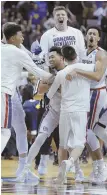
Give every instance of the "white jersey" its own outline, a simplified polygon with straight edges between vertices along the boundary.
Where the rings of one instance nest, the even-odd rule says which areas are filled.
[[[25,48],[23,44],[20,44],[20,49],[21,49],[27,53],[28,53],[28,54],[33,60],[33,55],[29,50]]]
[[[49,104],[53,110],[57,111],[55,112],[60,112],[61,100],[61,93],[60,93],[57,91],[52,98],[49,103]],[[38,89],[40,81],[40,79],[37,83],[35,92],[38,93]]]
[[[29,55],[20,49],[13,45],[9,44],[2,44],[1,47],[1,92],[6,93],[10,95],[13,95],[15,91],[15,89],[17,85],[17,83],[21,76],[21,73],[24,67],[26,69],[37,77],[41,78],[42,79],[46,79],[50,78],[51,74],[44,71],[36,66],[35,64],[29,56]]]
[[[87,79],[81,76],[75,78],[71,81],[67,81],[65,78],[67,74],[68,73],[72,71],[73,69],[78,68],[82,69],[83,70],[90,71],[94,71],[95,64],[90,64],[92,65],[88,66],[82,63],[77,63],[68,66],[62,70],[58,72],[52,85],[47,95],[50,100],[61,85],[61,112],[71,112],[80,111],[84,111],[88,112],[90,109],[90,80]]]
[[[94,50],[89,54],[87,56],[87,49],[84,56],[82,60],[82,63],[88,64],[89,67],[91,63],[92,64],[95,64],[96,62],[96,55],[99,50],[104,50],[102,48],[98,48]],[[94,89],[101,88],[106,86],[105,81],[105,79],[106,73],[105,73],[102,78],[99,82],[95,81],[91,81],[91,88]]]
[[[50,105],[56,112],[60,112],[61,100],[61,94],[58,92],[56,92],[50,101]]]
[[[44,33],[41,38],[40,45],[42,49],[43,53],[45,53],[45,54],[49,52],[49,49],[53,46],[61,47],[65,45],[69,45],[73,47],[74,47],[79,58],[80,59],[82,59],[82,56],[85,50],[85,45],[83,36],[80,30],[68,26],[67,30],[65,31],[59,31],[55,28],[56,27],[52,28]]]

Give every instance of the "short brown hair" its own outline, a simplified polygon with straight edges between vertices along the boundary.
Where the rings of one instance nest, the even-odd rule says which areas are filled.
[[[4,30],[4,34],[6,38],[6,40],[8,40],[13,36],[17,34],[17,32],[21,31],[21,27],[18,25],[13,23],[11,24],[10,24],[6,26],[5,26]]]
[[[56,6],[53,10],[53,15],[56,11],[63,10],[67,13],[67,11],[65,7],[63,6]]]
[[[4,29],[8,27],[7,26],[11,25],[12,24],[17,24],[14,22],[6,22],[6,23],[2,25],[2,31],[4,34]]]
[[[63,56],[66,60],[71,61],[75,60],[77,56],[75,49],[71,46],[66,45],[62,47],[62,52]]]

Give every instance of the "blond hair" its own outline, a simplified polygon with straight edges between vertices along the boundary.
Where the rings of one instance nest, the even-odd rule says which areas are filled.
[[[67,11],[65,7],[63,6],[56,6],[53,11],[53,15],[58,11],[62,10],[66,12],[67,14]]]

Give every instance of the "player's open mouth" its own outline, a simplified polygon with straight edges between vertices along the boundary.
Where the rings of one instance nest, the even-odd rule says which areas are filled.
[[[50,62],[50,66],[53,70],[54,66],[54,63],[52,62]]]
[[[93,42],[93,38],[91,38],[90,40],[91,44]]]
[[[59,23],[62,24],[63,24],[63,20],[59,20]]]

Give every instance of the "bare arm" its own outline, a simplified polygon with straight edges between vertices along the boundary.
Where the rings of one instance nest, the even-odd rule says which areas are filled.
[[[106,66],[107,62],[107,56],[105,52],[103,51],[98,51],[96,57],[96,68],[95,72],[89,71],[85,71],[80,69],[76,69],[71,72],[71,73],[66,76],[69,78],[70,78],[70,76],[71,74],[71,77],[74,76],[80,75],[85,77],[91,80],[94,80],[98,82],[100,81],[105,71]],[[68,79],[68,80],[72,80],[70,79]]]
[[[96,68],[95,72],[82,71],[77,69],[77,74],[81,75],[89,79],[94,80],[98,82],[100,81],[105,71],[105,67],[107,62],[106,59],[107,61],[107,56],[104,51],[98,51],[96,55]]]
[[[104,71],[101,71],[101,66],[102,66],[100,62],[98,60],[96,63],[96,72],[86,71],[78,69],[75,70],[78,76],[79,75],[80,75],[85,77],[91,80],[93,80],[99,82],[101,79],[104,73]]]

